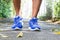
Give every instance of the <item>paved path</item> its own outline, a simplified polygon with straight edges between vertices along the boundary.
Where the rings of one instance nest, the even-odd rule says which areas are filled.
[[[35,31],[28,31],[28,22],[26,21],[24,21],[24,26],[22,31],[24,35],[22,35],[24,36],[20,38],[16,37],[20,31],[13,31],[11,28],[12,23],[0,23],[0,36],[0,40],[60,40],[60,35],[58,35],[54,34],[51,30],[53,29],[51,28],[59,28],[60,26],[59,24],[52,24],[41,21],[39,22],[39,26],[40,25],[42,29],[41,28],[41,32]],[[9,37],[2,37],[1,35],[5,36],[4,35]]]

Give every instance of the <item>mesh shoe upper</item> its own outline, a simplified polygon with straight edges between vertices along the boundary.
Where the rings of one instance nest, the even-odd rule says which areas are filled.
[[[15,29],[16,27],[21,28],[23,27],[22,18],[18,16],[17,15],[14,19],[14,24],[12,25],[12,29]]]
[[[29,27],[30,25],[31,29],[35,29],[36,28],[40,29],[40,25],[39,27],[37,20],[39,19],[36,18],[32,18],[29,22]]]

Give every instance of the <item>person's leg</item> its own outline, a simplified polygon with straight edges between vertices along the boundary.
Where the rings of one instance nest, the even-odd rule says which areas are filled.
[[[21,2],[21,0],[13,0],[14,7],[16,12],[16,15],[19,15],[20,8]]]
[[[22,22],[21,13],[19,13],[20,11],[21,0],[13,0],[14,7],[16,12],[16,15],[14,19],[14,24],[12,25],[12,29],[15,29],[13,30],[17,29],[21,29],[22,27]],[[20,15],[19,16],[19,14],[20,14]]]
[[[42,1],[43,0],[32,0],[32,4],[33,2],[32,7],[32,17],[37,17],[39,11]]]
[[[39,26],[37,21],[38,19],[37,20],[37,15],[39,11],[42,1],[43,0],[32,0],[33,3],[32,8],[32,16],[29,22],[29,27],[30,25],[29,29],[32,30],[40,30],[40,26]]]

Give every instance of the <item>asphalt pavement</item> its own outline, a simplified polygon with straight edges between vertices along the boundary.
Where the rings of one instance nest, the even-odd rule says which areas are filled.
[[[29,31],[28,26],[29,28],[28,22],[26,21],[24,21],[24,23],[22,31],[15,31],[11,29],[11,27],[13,23],[6,23],[8,22],[4,23],[0,23],[0,40],[60,40],[60,35],[54,34],[51,30],[54,28],[60,28],[60,24],[53,24],[42,21],[39,21],[39,24],[41,28],[41,31]],[[18,37],[16,36],[20,33],[18,32],[23,32],[23,36],[22,37]],[[8,37],[5,37],[6,36]]]

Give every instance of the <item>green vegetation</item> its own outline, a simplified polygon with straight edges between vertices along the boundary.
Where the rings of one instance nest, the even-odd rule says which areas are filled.
[[[46,3],[47,3],[46,6],[46,14],[43,16],[38,17],[42,20],[51,20],[55,22],[55,21],[60,20],[60,0],[57,1],[59,2],[55,1],[54,2],[53,4],[52,1],[53,0],[47,0]],[[53,5],[55,6],[52,6]],[[53,8],[52,9],[52,7],[53,7]],[[53,14],[53,15],[52,16],[52,14]]]
[[[58,2],[53,3],[56,4],[54,6],[54,10],[53,11],[56,19],[60,19],[60,1]]]
[[[9,0],[0,0],[0,18],[7,18],[11,16],[11,2],[13,1]]]
[[[40,19],[45,21],[46,20],[52,19],[52,0],[46,0],[46,14],[43,16],[38,17],[40,18]]]

